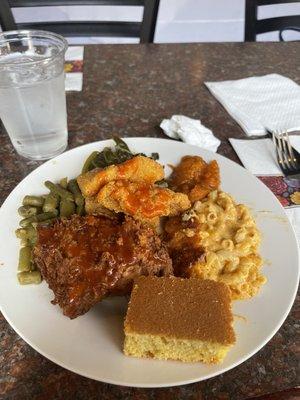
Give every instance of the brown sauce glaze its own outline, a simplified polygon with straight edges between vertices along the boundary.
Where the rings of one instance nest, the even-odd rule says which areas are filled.
[[[73,318],[87,311],[94,303],[111,294],[125,294],[130,290],[133,279],[140,274],[168,274],[172,273],[171,261],[167,252],[156,233],[150,228],[143,226],[129,217],[122,221],[120,219],[101,216],[97,217],[92,215],[84,217],[74,216],[70,220],[64,219],[57,222],[51,227],[38,227],[38,241],[34,251],[35,262],[55,295],[54,304],[58,303],[62,307],[65,314]]]

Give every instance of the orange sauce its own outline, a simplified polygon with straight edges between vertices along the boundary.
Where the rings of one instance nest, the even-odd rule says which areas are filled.
[[[120,181],[114,191],[112,191],[111,196],[114,200],[118,201],[122,197],[122,205],[125,212],[131,215],[139,214],[147,218],[153,218],[164,214],[167,210],[168,202],[171,196],[169,192],[164,189],[143,183],[135,184],[135,185],[128,181]]]
[[[135,157],[131,159],[126,161],[123,163],[117,166],[118,170],[118,174],[117,179],[123,179],[128,178],[134,174],[137,171],[139,162],[137,157]]]

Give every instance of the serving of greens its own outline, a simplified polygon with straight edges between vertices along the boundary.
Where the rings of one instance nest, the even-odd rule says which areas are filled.
[[[96,151],[92,152],[90,156],[86,160],[84,164],[82,169],[82,173],[85,173],[96,168],[105,168],[111,165],[114,165],[122,163],[136,156],[141,155],[146,156],[145,154],[139,153],[133,153],[125,142],[117,136],[113,136],[113,140],[115,141],[115,148],[106,147],[100,152]],[[155,160],[159,159],[159,153],[152,153],[150,157]]]
[[[22,204],[18,209],[18,213],[22,218],[19,223],[20,227],[15,232],[17,238],[20,239],[21,247],[19,254],[18,271],[17,277],[20,284],[37,284],[41,282],[42,278],[33,261],[32,251],[37,239],[37,226],[51,224],[60,217],[68,218],[72,215],[76,214],[81,216],[85,214],[85,201],[75,178],[68,181],[68,178],[62,178],[58,183],[54,183],[48,180],[43,183],[50,193],[39,196],[26,195],[23,199]],[[118,137],[114,136],[115,145],[114,149],[106,147],[101,151],[95,151],[90,154],[85,161],[81,172],[82,174],[97,168],[102,169],[114,164],[120,164],[138,155],[146,155],[139,153],[133,153],[124,141]],[[156,161],[159,157],[158,153],[152,153],[151,157]],[[160,185],[164,185],[163,181]]]

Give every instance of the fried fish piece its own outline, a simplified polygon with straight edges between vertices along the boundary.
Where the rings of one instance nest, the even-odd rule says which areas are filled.
[[[193,204],[196,200],[200,200],[207,196],[209,192],[218,189],[220,182],[220,176],[219,167],[216,160],[206,163],[200,156],[184,156],[178,166],[174,168],[173,172],[170,178],[170,184],[172,189],[179,192],[186,193]]]
[[[91,197],[86,197],[85,200],[85,210],[87,214],[96,215],[102,215],[110,217],[114,217],[115,215],[113,212],[102,206],[101,205],[97,200],[95,196]]]
[[[103,207],[116,212],[122,212],[132,216],[136,219],[147,222],[151,221],[155,223],[160,216],[172,216],[177,215],[188,209],[191,205],[187,195],[180,193],[176,193],[169,189],[159,187],[141,182],[115,181],[107,184],[100,190],[97,196],[97,200]]]
[[[152,159],[144,156],[137,156],[129,160],[128,160],[121,164],[116,165],[112,165],[104,169],[96,169],[81,175],[77,179],[78,184],[82,192],[85,197],[94,196],[103,186],[112,181],[119,180],[128,180],[134,182],[138,182],[142,181],[146,183],[151,184],[164,178],[164,167]]]

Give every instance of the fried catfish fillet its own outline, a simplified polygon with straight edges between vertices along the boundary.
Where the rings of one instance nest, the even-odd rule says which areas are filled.
[[[146,184],[141,182],[118,181],[114,182],[111,182],[104,186],[99,192],[97,196],[97,200],[101,206],[115,212],[122,212],[132,216],[136,219],[156,225],[158,218],[162,216],[172,216],[177,215],[188,209],[191,205],[187,195],[180,193],[176,193],[168,189]]]
[[[173,172],[170,178],[170,185],[173,190],[187,194],[191,202],[193,203],[198,200],[200,200],[207,196],[209,192],[218,189],[220,182],[220,176],[219,167],[215,159],[207,164],[200,156],[184,156],[178,166],[174,168]]]
[[[86,197],[85,200],[85,210],[87,214],[98,215],[102,215],[110,217],[115,217],[115,215],[113,212],[102,206],[101,205],[97,200],[95,196],[91,197]]]
[[[88,216],[84,217],[72,216],[71,218],[58,221],[51,227],[42,226],[38,228],[38,240],[34,250],[34,261],[54,294],[53,304],[59,304],[66,316],[74,318],[85,313],[95,304],[110,295],[122,295],[130,292],[133,279],[141,275],[150,275],[167,276],[172,274],[172,267],[171,260],[164,245],[154,231],[129,217],[122,221],[102,216]]]
[[[85,197],[94,196],[103,186],[112,181],[119,180],[128,180],[134,182],[138,182],[142,181],[146,183],[151,184],[164,178],[164,173],[163,166],[152,159],[144,156],[137,156],[129,160],[128,160],[121,164],[117,165],[112,165],[104,169],[96,169],[81,175],[77,179],[78,184],[82,192]]]

